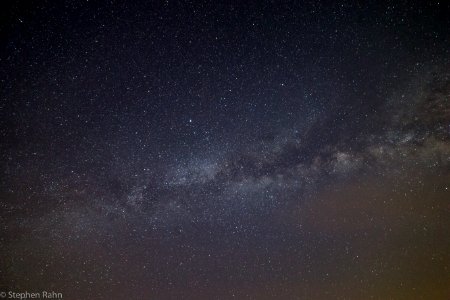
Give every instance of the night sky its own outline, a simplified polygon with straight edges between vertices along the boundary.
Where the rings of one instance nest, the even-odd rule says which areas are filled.
[[[405,1],[355,3],[320,1],[179,2],[169,1],[54,1],[1,1],[0,32],[0,291],[60,292],[68,299],[450,299],[450,3],[432,0],[420,5]]]

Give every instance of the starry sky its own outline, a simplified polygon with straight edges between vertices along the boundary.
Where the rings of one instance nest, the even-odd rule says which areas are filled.
[[[352,4],[342,1],[192,1],[2,1],[0,36],[0,291],[53,291],[63,293],[65,299],[450,299],[450,4],[432,0],[420,5],[406,1],[356,1]]]

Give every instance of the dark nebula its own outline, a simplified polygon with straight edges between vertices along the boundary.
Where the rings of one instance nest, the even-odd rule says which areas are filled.
[[[420,5],[407,1],[354,3],[344,2],[256,2],[92,1],[24,1],[2,2],[0,30],[0,292],[59,292],[67,299],[450,299],[450,5],[445,1],[430,1]]]

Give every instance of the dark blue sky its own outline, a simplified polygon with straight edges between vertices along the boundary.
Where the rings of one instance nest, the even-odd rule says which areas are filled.
[[[2,4],[0,30],[0,202],[2,206],[0,244],[0,288],[6,291],[56,290],[67,299],[313,299],[423,298],[446,299],[448,292],[450,254],[448,214],[450,149],[449,142],[450,43],[449,4],[435,1],[420,5],[406,1],[357,3],[318,1],[232,3],[156,1],[14,1]]]

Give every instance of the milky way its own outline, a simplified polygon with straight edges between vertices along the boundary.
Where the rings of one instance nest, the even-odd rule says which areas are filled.
[[[410,3],[326,4],[320,2],[223,4],[211,2],[182,3],[134,1],[125,3],[96,1],[27,3],[21,0],[2,9],[0,68],[2,86],[0,108],[0,292],[59,292],[67,299],[449,299],[450,293],[450,5],[436,2],[418,6]]]

